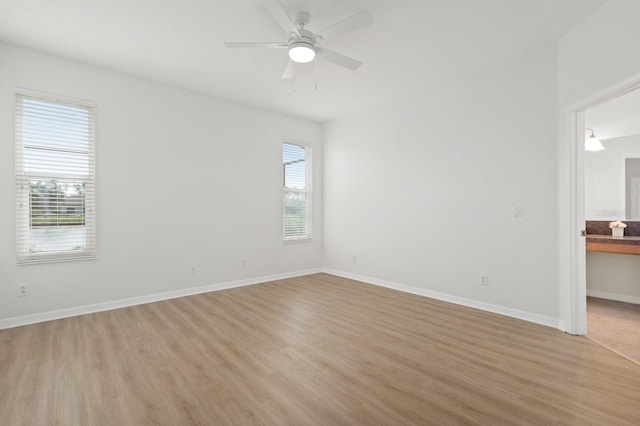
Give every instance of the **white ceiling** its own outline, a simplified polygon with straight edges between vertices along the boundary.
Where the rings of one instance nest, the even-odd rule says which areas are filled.
[[[225,49],[223,41],[281,41],[287,37],[268,12],[262,2],[274,0],[0,0],[0,40],[79,60],[182,87],[318,121],[340,117],[415,90],[429,82],[493,67],[557,40],[602,4],[606,0],[280,0],[293,19],[296,11],[307,10],[312,14],[309,29],[315,32],[364,8],[371,10],[375,23],[324,45],[328,48],[364,61],[364,65],[355,72],[321,61],[306,66],[291,83],[279,79],[287,62],[286,49]]]

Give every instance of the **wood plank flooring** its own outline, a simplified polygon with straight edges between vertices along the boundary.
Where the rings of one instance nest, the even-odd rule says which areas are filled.
[[[606,425],[640,424],[640,367],[581,337],[571,336],[550,328],[323,274],[317,274],[0,331],[0,425],[255,425],[350,425],[547,424]]]

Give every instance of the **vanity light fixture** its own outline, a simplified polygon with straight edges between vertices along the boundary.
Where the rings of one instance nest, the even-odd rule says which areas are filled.
[[[605,149],[603,145],[600,140],[596,138],[593,129],[589,128],[586,128],[585,131],[590,131],[591,135],[586,138],[585,141],[585,150],[588,151],[600,151]]]

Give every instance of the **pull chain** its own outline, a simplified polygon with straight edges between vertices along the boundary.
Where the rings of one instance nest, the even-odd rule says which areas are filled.
[[[318,90],[317,75],[317,58],[318,57],[314,58],[314,89],[317,93]]]

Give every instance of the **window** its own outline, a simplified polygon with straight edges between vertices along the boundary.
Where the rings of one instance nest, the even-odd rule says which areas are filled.
[[[289,143],[283,143],[283,237],[285,241],[308,239],[312,238],[312,206],[311,165],[312,161],[311,148]]]
[[[16,142],[16,225],[17,263],[21,264],[95,258],[95,236],[94,119],[95,105],[88,102],[57,98],[20,90],[16,94],[15,138]]]

